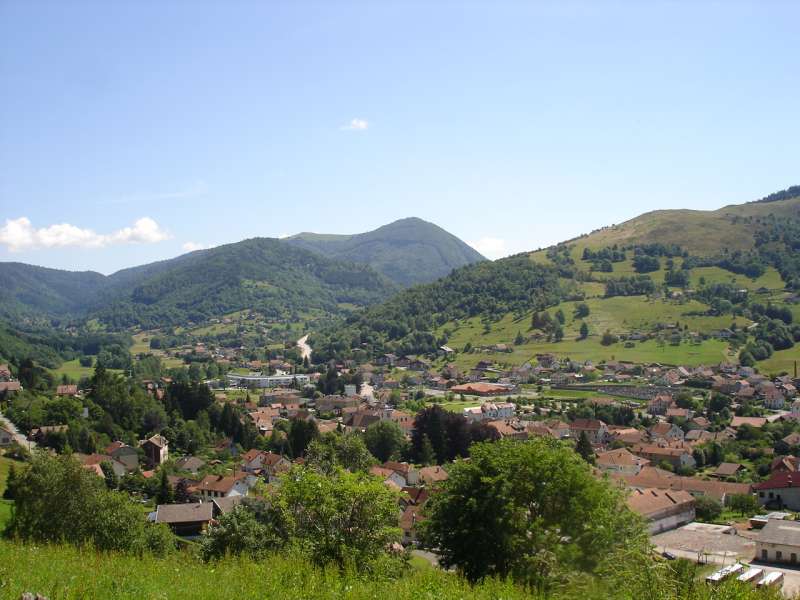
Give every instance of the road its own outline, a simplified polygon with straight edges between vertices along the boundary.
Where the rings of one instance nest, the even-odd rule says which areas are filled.
[[[32,450],[36,447],[36,443],[28,440],[24,435],[20,433],[14,424],[8,419],[0,413],[0,424],[11,432],[15,441],[21,446],[30,450]]]
[[[308,358],[310,360],[312,349],[310,345],[307,342],[309,334],[307,334],[297,340],[296,345],[300,350],[302,359]]]

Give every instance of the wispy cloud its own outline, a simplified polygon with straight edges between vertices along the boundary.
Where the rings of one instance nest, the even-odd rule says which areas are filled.
[[[44,248],[71,247],[98,248],[113,245],[135,243],[154,243],[169,239],[169,233],[160,227],[156,221],[148,217],[139,218],[131,227],[126,227],[108,234],[99,234],[88,228],[81,228],[68,223],[56,224],[36,229],[27,217],[21,217],[17,219],[7,219],[4,226],[0,229],[0,244],[4,245],[12,252]]]
[[[106,203],[111,204],[144,203],[149,202],[177,200],[187,199],[206,195],[209,191],[209,186],[205,181],[199,180],[184,187],[176,189],[158,192],[147,192],[135,193],[117,197],[107,200]]]
[[[369,127],[369,123],[367,120],[359,118],[352,118],[350,122],[344,125],[340,128],[341,130],[356,131],[366,131]]]
[[[469,245],[486,257],[490,259],[496,259],[506,256],[510,253],[508,247],[506,240],[500,238],[488,237],[483,237],[476,241],[472,241],[468,242]]]
[[[205,244],[189,241],[182,244],[182,249],[189,252],[206,249],[211,246]]]

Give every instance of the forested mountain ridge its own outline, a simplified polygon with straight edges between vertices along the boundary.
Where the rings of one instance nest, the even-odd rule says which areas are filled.
[[[318,234],[305,232],[285,239],[287,243],[317,252],[329,257],[367,264],[401,286],[408,286],[420,283],[428,283],[448,274],[455,268],[486,260],[481,254],[455,236],[434,224],[414,217],[396,221],[369,232],[352,235]]]
[[[47,268],[15,262],[0,263],[0,317],[15,319],[27,317],[47,317],[79,315],[85,312],[87,302],[106,285],[107,278],[99,273],[89,271],[85,272],[74,272]]]
[[[182,255],[177,258],[123,270],[109,276],[92,272],[80,273],[50,269],[17,263],[0,263],[0,318],[41,322],[51,320],[81,320],[94,317],[113,328],[177,325],[245,308],[254,308],[276,317],[312,309],[335,311],[339,302],[361,306],[384,299],[396,289],[393,284],[366,265],[332,259],[268,238],[254,238],[249,240]]]
[[[354,347],[367,356],[385,352],[397,352],[402,354],[435,352],[438,346],[447,342],[446,336],[437,336],[435,331],[447,322],[479,316],[491,320],[507,313],[523,314],[531,310],[540,310],[558,303],[565,293],[559,281],[558,268],[536,264],[525,253],[491,262],[487,261],[463,267],[432,283],[412,287],[397,294],[385,302],[352,317],[342,326],[313,334],[312,342],[317,358],[348,355]]]
[[[371,232],[350,236],[299,234],[286,241],[259,238],[186,254],[170,259],[124,269],[108,276],[93,272],[74,272],[0,261],[0,319],[32,321],[42,325],[52,321],[78,321],[94,315],[112,327],[173,325],[217,315],[222,311],[259,307],[276,316],[278,303],[284,307],[283,313],[314,308],[335,311],[337,304],[344,302],[361,306],[386,298],[395,288],[438,278],[463,265],[485,260],[481,255],[457,238],[437,226],[414,217],[394,222]]]
[[[255,309],[270,317],[282,318],[311,309],[320,309],[335,312],[339,303],[348,303],[362,306],[384,299],[394,291],[394,286],[368,266],[331,259],[269,238],[255,238],[186,255],[177,266],[159,272],[128,288],[114,302],[96,312],[97,318],[113,327],[177,325],[188,321],[201,322],[207,318],[246,308]]]

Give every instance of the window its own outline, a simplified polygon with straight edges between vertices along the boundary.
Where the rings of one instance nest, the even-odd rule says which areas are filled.
[[[797,554],[795,553],[791,553],[790,560],[793,564],[797,562]]]
[[[761,554],[761,556],[762,560],[768,560],[768,552],[766,549],[762,549]]]
[[[775,556],[776,560],[781,560],[782,558],[782,552],[776,550]]]

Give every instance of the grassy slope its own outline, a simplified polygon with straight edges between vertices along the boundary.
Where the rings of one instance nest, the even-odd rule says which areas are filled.
[[[10,465],[16,461],[0,456],[0,532],[4,529],[7,522],[11,517],[13,502],[1,498],[6,488],[6,482]]]
[[[729,316],[722,317],[686,316],[687,312],[704,310],[704,305],[695,301],[681,303],[673,301],[648,301],[643,297],[616,297],[612,298],[591,298],[586,301],[590,308],[590,315],[585,319],[591,331],[587,340],[577,340],[581,320],[573,318],[575,302],[566,302],[549,310],[552,315],[561,307],[566,317],[564,341],[557,343],[542,341],[512,346],[512,352],[491,355],[500,363],[522,364],[537,354],[551,352],[581,360],[615,359],[692,365],[717,363],[726,358],[726,343],[711,339],[699,345],[684,343],[679,346],[659,345],[654,341],[637,343],[634,348],[625,348],[621,343],[606,347],[600,344],[600,337],[607,328],[616,334],[637,330],[647,331],[653,324],[677,322],[688,325],[690,331],[708,332],[730,326],[733,319]],[[512,344],[518,331],[527,336],[531,318],[530,313],[517,320],[510,314],[490,326],[490,332],[485,334],[479,318],[470,319],[457,324],[450,323],[441,328],[452,331],[448,343],[452,348],[461,349],[469,341],[474,346],[487,346],[499,343]],[[480,355],[460,353],[455,362],[463,367],[471,367]],[[735,321],[741,327],[749,325],[749,320],[739,318]]]
[[[165,560],[96,554],[67,547],[22,546],[3,541],[0,545],[0,598],[17,598],[25,591],[34,591],[48,597],[63,600],[90,598],[142,600],[160,598],[184,600],[227,598],[267,598],[271,600],[308,599],[348,599],[355,600],[389,597],[400,600],[475,598],[486,599],[504,598],[511,600],[531,597],[508,584],[491,582],[472,588],[453,575],[431,569],[419,570],[397,581],[363,581],[331,571],[323,572],[291,558],[274,557],[262,562],[231,560],[212,566],[206,565],[185,555],[177,555]]]
[[[797,215],[800,208],[800,197],[788,200],[766,203],[750,203],[724,207],[715,211],[667,210],[649,212],[621,224],[601,229],[574,241],[581,253],[584,247],[597,248],[615,245],[657,242],[667,244],[678,244],[695,254],[706,255],[719,253],[722,248],[746,250],[753,248],[754,242],[750,228],[735,217],[757,217],[772,214],[779,216]]]
[[[588,268],[589,263],[580,261],[584,247],[597,249],[613,245],[657,242],[680,245],[696,255],[719,254],[723,248],[748,250],[754,247],[753,237],[748,226],[734,217],[756,217],[772,214],[779,216],[797,215],[800,210],[800,197],[788,200],[765,203],[752,203],[725,207],[716,211],[657,211],[645,214],[619,225],[599,230],[573,241],[572,257],[581,268]],[[603,284],[595,282],[577,284],[586,294],[592,313],[586,320],[594,334],[607,328],[618,332],[646,326],[646,322],[674,319],[681,310],[656,303],[644,304],[641,299],[621,298],[603,299]],[[778,272],[770,266],[762,277],[753,279],[731,273],[718,267],[703,267],[692,269],[691,286],[697,288],[702,277],[706,283],[729,283],[754,292],[762,287],[771,291],[760,298],[763,302],[781,300],[784,284]],[[645,345],[637,345],[636,351],[622,349],[613,353],[617,359],[674,361],[679,360],[688,364],[717,360],[726,353],[720,342],[707,342],[700,346],[682,346],[686,353],[669,346],[654,353]],[[800,361],[800,345],[778,353],[758,366],[768,372],[793,371],[794,360]],[[691,330],[706,332],[730,325],[731,317],[681,317],[679,322],[688,324]],[[566,341],[556,345],[546,344],[550,351],[567,353],[574,357],[586,357],[588,348],[575,342]],[[596,279],[635,275],[631,258],[615,264],[613,273],[593,273]],[[510,342],[517,331],[510,333],[501,323],[485,338],[502,337],[495,341]],[[539,345],[515,350],[512,362],[518,362],[520,355],[533,350],[548,351]],[[544,249],[530,254],[531,260],[544,264],[549,263]],[[662,270],[650,274],[655,282],[663,283],[666,269],[662,258]],[[471,336],[461,333],[449,345],[456,347]],[[478,324],[477,333],[470,341],[481,344],[482,330]],[[796,321],[800,322],[800,304],[792,307]],[[574,334],[568,321],[565,333],[568,338]],[[609,357],[608,350],[593,358]],[[738,319],[739,326],[747,326],[747,320]],[[682,262],[679,258],[675,260],[676,269]]]
[[[163,560],[150,557],[139,558],[114,554],[98,554],[69,547],[20,545],[0,540],[0,598],[17,599],[25,591],[37,593],[52,599],[69,600],[101,598],[105,600],[147,599],[193,600],[227,598],[266,598],[270,600],[371,600],[388,597],[394,600],[518,600],[544,597],[533,592],[527,592],[508,583],[490,580],[472,587],[453,574],[436,569],[416,568],[398,580],[359,578],[332,570],[320,571],[297,558],[276,556],[260,561],[228,559],[208,566],[183,553]],[[776,593],[760,594],[751,588],[732,584],[713,589],[699,583],[688,589],[677,590],[653,578],[652,598],[663,600],[709,600],[713,598],[732,600],[777,599]],[[594,581],[583,581],[548,595],[551,600],[579,598],[595,600],[614,598],[632,600],[631,591],[616,588],[612,591]]]

